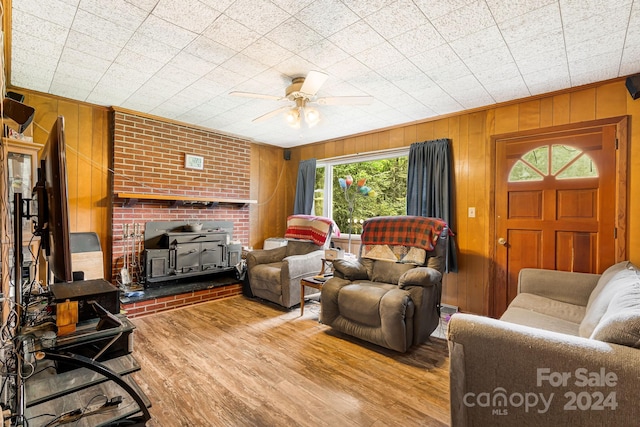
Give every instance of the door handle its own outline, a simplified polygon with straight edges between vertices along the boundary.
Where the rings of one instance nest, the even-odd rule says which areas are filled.
[[[499,238],[498,239],[498,244],[503,245],[501,246],[506,246],[507,242],[507,240],[505,238],[501,237]]]

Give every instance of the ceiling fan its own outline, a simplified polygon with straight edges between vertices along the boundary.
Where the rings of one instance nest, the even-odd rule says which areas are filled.
[[[292,83],[286,88],[284,97],[256,93],[235,91],[229,93],[230,95],[244,97],[281,101],[293,101],[294,105],[289,104],[269,112],[252,120],[252,122],[261,122],[269,119],[277,115],[282,112],[286,112],[285,116],[288,123],[293,127],[299,127],[303,116],[308,126],[311,127],[318,123],[320,116],[318,110],[308,104],[329,105],[364,105],[371,104],[374,99],[370,96],[349,96],[323,97],[317,98],[315,95],[328,78],[327,74],[313,70],[308,73],[306,77],[296,77],[292,79]]]

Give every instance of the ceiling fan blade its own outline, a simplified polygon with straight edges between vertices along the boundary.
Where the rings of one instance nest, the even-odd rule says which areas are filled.
[[[280,101],[281,100],[285,100],[286,98],[271,95],[246,92],[234,91],[229,93],[229,95],[241,97],[253,98],[264,99]]]
[[[311,70],[307,75],[300,89],[300,92],[311,96],[315,95],[328,78],[329,77],[327,74],[317,71]]]
[[[374,98],[370,96],[339,96],[337,97],[323,97],[316,100],[313,102],[321,105],[367,105],[373,103]]]
[[[265,121],[277,115],[281,112],[288,110],[292,108],[291,106],[285,106],[269,112],[252,120],[252,122],[260,122]]]

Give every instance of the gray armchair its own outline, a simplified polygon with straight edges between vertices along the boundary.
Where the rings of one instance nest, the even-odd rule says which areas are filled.
[[[356,260],[334,260],[334,277],[325,283],[321,292],[321,310],[320,321],[345,334],[400,352],[406,352],[411,346],[426,342],[439,324],[442,274],[444,270],[447,236],[449,232],[445,222],[429,218],[404,216],[372,218],[363,223],[362,246],[372,249]],[[419,248],[422,252],[412,250],[397,252],[396,247]],[[417,252],[422,255],[414,257]]]
[[[306,215],[290,215],[287,220],[287,230],[284,237],[289,241],[286,246],[265,250],[258,250],[250,252],[246,257],[248,279],[250,288],[253,295],[275,303],[288,308],[300,303],[300,279],[306,277],[318,274],[322,267],[322,259],[324,255],[324,249],[329,246],[333,232],[339,233],[333,221],[328,218]],[[320,292],[312,288],[305,288],[305,295],[312,295]]]
[[[254,296],[267,300],[288,308],[300,303],[300,278],[318,274],[321,268],[324,255],[323,247],[310,242],[290,240],[287,245],[272,249],[262,250],[254,250],[247,255],[246,260],[250,288]],[[306,288],[305,295],[319,292],[311,288]]]

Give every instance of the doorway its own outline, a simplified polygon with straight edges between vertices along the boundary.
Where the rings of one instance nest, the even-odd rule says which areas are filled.
[[[499,318],[516,295],[519,270],[523,268],[537,268],[592,273],[600,273],[612,264],[625,258],[627,147],[627,118],[618,118],[494,137],[496,158],[495,166],[494,243],[493,247],[494,273],[489,295],[491,314]]]

